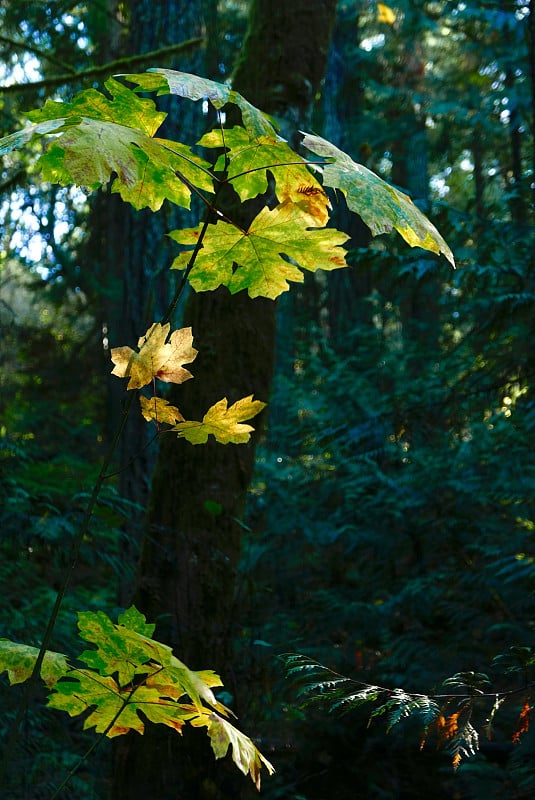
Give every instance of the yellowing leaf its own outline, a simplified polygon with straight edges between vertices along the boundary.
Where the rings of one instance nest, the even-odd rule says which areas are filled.
[[[157,110],[153,101],[148,99],[140,97],[111,77],[104,84],[109,93],[109,97],[94,88],[83,90],[76,95],[71,102],[66,103],[47,100],[43,107],[28,114],[29,118],[35,122],[66,117],[88,118],[101,121],[114,122],[120,120],[122,125],[141,131],[151,138],[165,120],[167,114]]]
[[[167,341],[170,328],[170,324],[154,323],[147,332],[138,342],[139,353],[126,346],[111,349],[111,358],[115,366],[111,373],[119,377],[129,377],[128,389],[140,388],[148,384],[156,377],[165,382],[181,383],[193,377],[191,373],[182,367],[183,364],[191,363],[199,352],[192,347],[193,338],[190,327],[177,330],[173,332]]]
[[[253,401],[252,395],[236,401],[229,409],[227,398],[223,399],[210,408],[204,416],[202,422],[188,421],[178,423],[172,430],[176,431],[179,437],[183,437],[192,444],[205,444],[209,435],[213,435],[217,441],[223,444],[233,443],[237,444],[249,441],[253,427],[242,422],[258,414],[267,405],[260,401]]]
[[[334,159],[333,163],[329,163],[323,166],[323,184],[338,189],[344,193],[349,208],[360,216],[374,236],[396,229],[409,245],[444,254],[454,267],[455,262],[451,250],[435,227],[414,204],[409,197],[388,184],[364,166],[356,163],[345,153],[321,137],[305,133],[303,143],[310,150],[323,158]]]
[[[201,146],[213,148],[225,148],[227,152],[220,156],[215,166],[216,171],[226,171],[227,177],[243,202],[268,190],[268,170],[275,179],[275,193],[280,203],[290,200],[295,203],[306,219],[306,225],[320,227],[327,225],[330,204],[327,196],[318,182],[308,169],[304,160],[282,139],[273,131],[271,136],[252,137],[247,131],[240,127],[222,131],[215,129],[206,134],[199,142]]]
[[[54,132],[60,134],[39,161],[45,180],[66,185],[74,183],[94,189],[104,185],[114,176],[112,190],[137,209],[148,207],[155,211],[159,209],[165,199],[189,209],[191,193],[188,182],[207,192],[213,192],[213,182],[209,172],[210,165],[184,145],[152,137],[167,115],[157,111],[152,100],[140,99],[137,94],[110,78],[105,84],[111,98],[94,89],[82,91],[69,103],[60,103],[48,100],[42,109],[29,113],[35,124],[0,141],[0,153],[22,146],[35,134]]]
[[[388,6],[381,3],[378,3],[377,21],[380,22],[386,23],[391,25],[395,23],[396,19],[396,16],[393,10]]]
[[[170,404],[167,400],[157,397],[148,398],[140,395],[140,403],[143,417],[148,421],[154,420],[158,423],[168,423],[173,425],[177,422],[185,420],[178,409]]]
[[[149,676],[146,682],[146,686],[158,688],[160,695],[176,700],[187,697],[198,712],[206,712],[204,703],[218,710],[226,715],[230,713],[228,709],[218,701],[211,689],[213,686],[218,687],[222,686],[221,678],[212,671],[193,671],[173,655],[169,664]]]
[[[313,272],[319,269],[332,270],[346,266],[345,251],[341,246],[350,238],[345,234],[334,229],[309,229],[305,220],[289,200],[273,209],[262,208],[246,233],[235,226],[223,221],[208,226],[202,246],[188,280],[196,291],[212,290],[225,284],[233,294],[246,289],[251,297],[263,296],[273,299],[289,289],[288,281],[303,282],[302,268]],[[170,237],[183,244],[194,245],[200,236],[200,227],[170,233]],[[184,269],[189,261],[189,253],[182,253],[173,263],[172,268]]]
[[[6,639],[0,639],[0,673],[7,671],[10,684],[13,685],[26,681],[32,674],[39,652],[38,648],[13,642]],[[41,678],[48,687],[52,686],[67,673],[69,667],[63,654],[50,651],[46,651],[40,671]]]
[[[196,711],[162,697],[158,689],[142,685],[135,688],[129,687],[122,687],[111,677],[100,675],[94,671],[80,670],[73,670],[68,678],[59,682],[47,702],[50,707],[65,711],[71,716],[78,716],[89,709],[93,709],[84,722],[84,730],[93,727],[97,733],[104,733],[111,738],[122,735],[134,730],[141,734],[144,732],[144,723],[137,713],[141,711],[146,718],[155,723],[164,724],[180,732],[186,721],[196,716]]]
[[[250,774],[256,788],[260,791],[260,774],[262,766],[266,767],[269,774],[274,774],[274,769],[270,762],[261,754],[250,739],[239,731],[230,723],[214,713],[204,715],[191,721],[192,727],[206,727],[214,754],[217,759],[224,757],[228,751],[229,747],[232,747],[232,758],[237,767],[246,775]]]
[[[78,624],[80,636],[95,647],[82,653],[78,660],[86,664],[87,669],[70,666],[62,654],[46,652],[40,676],[54,690],[49,694],[48,707],[64,711],[73,717],[85,714],[84,729],[94,728],[97,733],[113,738],[133,731],[144,734],[146,720],[168,726],[180,734],[186,723],[207,729],[216,758],[223,757],[231,744],[234,763],[246,774],[250,775],[259,788],[261,767],[266,767],[271,774],[274,769],[248,738],[214,711],[228,716],[231,712],[217,700],[211,687],[222,686],[219,676],[210,670],[193,671],[173,655],[170,647],[151,638],[155,626],[147,623],[144,616],[133,606],[119,615],[116,625],[102,612],[80,612]],[[0,673],[7,669],[11,683],[19,683],[30,677],[38,653],[38,649],[0,639]]]

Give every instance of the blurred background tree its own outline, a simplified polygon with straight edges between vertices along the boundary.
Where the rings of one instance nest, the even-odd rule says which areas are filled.
[[[515,644],[533,644],[534,539],[534,470],[533,332],[534,52],[535,8],[527,0],[354,2],[338,2],[325,76],[314,80],[312,128],[409,193],[438,226],[457,256],[458,270],[394,239],[371,241],[361,223],[345,210],[336,222],[352,236],[352,269],[308,280],[278,304],[276,360],[269,411],[257,454],[244,523],[232,520],[234,540],[217,545],[221,519],[213,518],[201,574],[207,575],[229,545],[233,551],[232,588],[223,583],[228,602],[222,675],[243,724],[278,768],[262,792],[274,798],[512,798],[532,797],[535,781],[531,733],[513,748],[510,739],[524,697],[494,721],[493,741],[481,740],[481,753],[452,773],[448,756],[419,746],[419,734],[409,728],[390,735],[358,711],[347,717],[300,711],[277,665],[277,654],[299,650],[358,680],[427,692],[458,670],[489,671],[493,657]],[[172,256],[160,233],[177,225],[166,211],[160,219],[122,209],[112,197],[41,185],[30,154],[3,161],[2,172],[0,287],[1,426],[0,433],[2,636],[38,643],[58,578],[118,402],[107,389],[108,349],[138,337],[140,320],[161,308],[169,291],[164,271]],[[225,80],[235,69],[252,5],[246,2],[54,2],[0,3],[4,135],[19,127],[23,112],[50,97],[66,99],[104,76],[82,74],[113,60],[201,38],[196,45],[118,70],[136,71],[158,64]],[[117,468],[137,459],[107,490],[56,634],[54,649],[69,651],[75,609],[123,606],[132,590],[156,451],[143,450],[143,431],[129,435]],[[45,798],[59,771],[68,769],[85,746],[78,725],[30,716],[9,796]],[[113,796],[105,751],[100,762],[90,762],[72,786],[73,798]],[[284,110],[273,86],[274,106],[236,67],[236,89],[273,114]],[[181,110],[175,135],[184,141],[206,122]],[[145,532],[169,523],[155,513],[163,504],[157,476]],[[209,644],[204,656],[186,635],[179,644],[204,660],[192,667],[214,666],[216,657]],[[194,620],[198,641],[210,641],[212,621],[201,613]],[[226,789],[198,777],[198,797]],[[182,469],[185,444],[174,467],[167,452],[159,468]],[[159,627],[172,638],[173,618],[162,617]],[[166,584],[156,585],[163,600],[156,613],[166,613]],[[229,452],[220,447],[219,479]],[[6,720],[13,699],[5,693]]]

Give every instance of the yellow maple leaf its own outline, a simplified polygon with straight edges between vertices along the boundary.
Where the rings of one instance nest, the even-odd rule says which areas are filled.
[[[183,437],[192,444],[205,444],[209,435],[213,435],[216,440],[222,444],[232,443],[237,444],[245,443],[249,441],[253,427],[242,423],[261,412],[266,404],[257,400],[253,400],[253,394],[235,402],[232,406],[228,407],[228,400],[224,398],[210,408],[204,416],[202,421],[189,421],[179,422],[172,430],[176,431],[179,438]]]
[[[128,390],[142,387],[148,384],[156,377],[165,382],[182,383],[194,376],[181,365],[191,363],[199,352],[192,347],[193,338],[191,327],[174,330],[167,341],[171,324],[154,323],[138,341],[139,353],[126,346],[111,349],[111,358],[115,366],[111,373],[117,377],[129,377]]]
[[[141,396],[139,397],[143,417],[148,421],[154,420],[158,423],[168,423],[173,425],[177,422],[185,420],[178,409],[174,406],[170,405],[168,401],[162,398],[156,397],[149,398]]]
[[[394,24],[396,20],[396,16],[393,10],[388,6],[379,2],[378,5],[377,22],[383,22],[390,25]]]

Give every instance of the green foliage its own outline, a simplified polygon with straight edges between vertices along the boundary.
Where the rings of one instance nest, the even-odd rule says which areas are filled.
[[[327,227],[329,199],[304,162],[278,135],[272,122],[229,87],[168,70],[130,78],[140,89],[171,93],[197,100],[208,97],[216,110],[234,102],[241,114],[243,127],[204,138],[204,145],[225,149],[214,168],[183,144],[154,137],[165,117],[154,105],[111,78],[106,84],[109,97],[93,89],[84,90],[68,103],[47,102],[42,109],[30,114],[33,126],[0,142],[0,152],[6,154],[27,144],[33,135],[55,134],[39,163],[44,179],[65,186],[73,184],[96,190],[111,181],[111,190],[136,209],[159,210],[165,200],[188,209],[192,190],[206,203],[207,215],[203,226],[173,233],[176,242],[194,247],[176,260],[196,290],[211,290],[225,284],[232,293],[246,289],[252,297],[275,298],[289,288],[288,281],[303,282],[302,268],[312,271],[346,266],[342,247],[348,235]],[[219,715],[227,713],[209,689],[217,679],[206,674],[192,673],[166,647],[152,640],[143,620],[131,609],[114,626],[104,613],[81,612],[79,626],[82,637],[98,646],[85,652],[78,658],[87,668],[68,665],[61,656],[48,654],[47,646],[69,582],[68,572],[58,593],[45,638],[39,650],[5,642],[3,666],[12,681],[42,677],[55,684],[48,706],[75,716],[86,714],[84,726],[110,738],[131,731],[144,732],[143,717],[180,731],[186,722],[207,728],[216,758],[232,749],[234,761],[258,785],[261,765],[272,768],[251,742]],[[191,329],[170,330],[169,322],[152,324],[138,342],[138,353],[127,345],[111,350],[115,376],[129,378],[128,389],[138,390],[158,379],[179,384],[193,376],[184,366],[196,358]],[[265,404],[248,396],[228,407],[226,398],[210,408],[201,422],[184,420],[180,411],[162,398],[141,398],[143,417],[166,425],[193,444],[205,443],[210,434],[223,443],[247,443],[252,427],[243,423],[261,411]],[[366,218],[374,233],[390,230],[392,219],[407,241],[440,252],[434,228],[415,210],[406,214],[407,199],[394,191],[387,210],[384,202],[385,186],[373,173],[356,170],[359,179],[345,177],[346,154],[333,150],[329,155],[342,162],[342,171],[326,169],[327,185],[352,193],[364,184],[368,187]],[[225,216],[216,205],[217,194],[224,185],[233,186],[242,202],[266,192],[271,177],[278,205],[262,207],[245,230],[241,223],[226,217],[210,223],[212,215]],[[111,453],[103,463],[73,545],[73,560],[76,564],[104,481]],[[414,225],[431,233],[425,237],[411,232]],[[178,303],[180,288],[167,313]],[[59,681],[57,672],[66,669]]]
[[[266,191],[268,169],[274,180],[279,206],[262,208],[245,232],[237,222],[220,220],[201,229],[174,232],[173,237],[181,243],[196,246],[193,266],[187,253],[175,260],[175,268],[191,268],[190,280],[197,291],[207,291],[226,284],[232,293],[247,289],[252,297],[263,296],[274,299],[289,288],[288,280],[302,282],[303,276],[294,263],[311,271],[345,266],[343,251],[334,250],[348,239],[347,235],[333,230],[307,230],[311,225],[326,224],[326,197],[311,175],[305,161],[282,141],[268,118],[227,86],[183,73],[161,70],[143,76],[126,76],[141,89],[180,95],[195,100],[207,97],[217,111],[228,102],[238,105],[244,127],[239,133],[231,129],[227,141],[224,130],[203,141],[213,147],[223,145],[226,151],[210,174],[207,163],[193,155],[187,146],[153,137],[164,118],[151,100],[142,99],[111,78],[106,84],[111,100],[95,90],[85,90],[69,104],[48,101],[42,109],[29,115],[40,127],[30,133],[46,133],[50,123],[57,137],[40,160],[44,178],[63,185],[73,183],[93,189],[103,186],[115,175],[111,190],[138,209],[146,206],[158,211],[165,197],[179,206],[188,207],[192,186],[196,192],[210,192],[225,183],[235,186],[242,201]],[[374,235],[396,228],[410,244],[453,256],[438,233],[407,198],[324,140],[307,135],[305,145],[336,162],[325,166],[325,185],[341,189],[349,198],[349,205],[361,214]],[[5,153],[24,144],[31,134],[23,133],[0,141],[0,151]]]
[[[221,444],[233,443],[238,444],[248,442],[253,428],[243,422],[261,412],[266,404],[260,401],[253,401],[252,395],[235,402],[232,406],[228,407],[228,402],[226,397],[213,406],[204,416],[202,422],[188,421],[180,422],[172,428],[181,437],[193,444],[205,444],[210,434]]]
[[[535,682],[524,679],[523,685],[511,692],[492,685],[487,675],[471,672],[459,673],[443,681],[442,685],[450,694],[441,691],[431,696],[407,692],[399,688],[390,689],[354,680],[334,672],[317,662],[301,655],[282,656],[286,675],[297,689],[300,707],[305,708],[314,704],[324,706],[329,713],[347,713],[364,706],[370,723],[377,718],[385,716],[387,732],[403,721],[412,720],[418,722],[421,730],[421,748],[425,745],[429,737],[433,735],[437,745],[451,755],[453,767],[457,769],[463,757],[475,756],[479,748],[479,735],[474,725],[474,716],[478,717],[478,727],[483,728],[485,723],[487,735],[491,737],[496,714],[506,701],[517,703],[517,696],[531,695],[535,686]],[[512,738],[516,744],[529,729],[530,702],[525,701]]]
[[[344,193],[349,208],[358,214],[368,226],[373,236],[396,229],[409,245],[421,247],[446,256],[453,266],[455,262],[451,250],[435,228],[419,210],[408,196],[383,181],[365,167],[356,163],[346,154],[320,137],[306,134],[303,141],[304,146],[323,158],[332,159],[334,163],[327,163],[323,169],[324,182],[326,186],[339,189]]]
[[[61,653],[46,653],[41,669],[41,677],[52,691],[48,700],[49,707],[64,711],[74,718],[85,713],[84,729],[95,728],[95,732],[111,738],[132,731],[144,733],[144,719],[168,726],[180,733],[186,723],[207,728],[215,757],[222,758],[231,747],[233,760],[244,774],[250,774],[256,786],[260,788],[260,769],[265,766],[270,774],[274,769],[248,738],[239,732],[225,717],[230,713],[216,698],[211,688],[221,686],[220,678],[211,671],[193,672],[173,655],[170,648],[150,638],[155,628],[132,606],[119,617],[116,625],[102,612],[80,612],[78,625],[81,638],[95,645],[96,649],[85,650],[77,657],[86,667],[73,666]],[[0,672],[7,670],[11,685],[30,678],[39,650],[2,639],[0,643]]]
[[[331,270],[346,266],[343,249],[338,247],[347,241],[347,235],[330,229],[308,230],[307,224],[296,215],[293,202],[280,205],[272,210],[265,208],[259,213],[247,231],[241,231],[236,226],[220,221],[208,227],[204,244],[190,275],[190,283],[196,291],[214,290],[222,285],[227,286],[232,294],[246,289],[252,298],[260,296],[275,299],[289,288],[288,281],[303,282],[303,274],[298,267],[304,268],[312,272],[318,269]],[[198,228],[170,233],[171,237],[182,244],[193,245],[197,243],[200,233]],[[174,261],[173,268],[185,269],[191,255],[186,251]]]

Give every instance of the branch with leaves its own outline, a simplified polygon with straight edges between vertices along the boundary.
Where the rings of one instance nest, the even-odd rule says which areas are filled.
[[[479,749],[480,735],[478,727],[487,739],[492,740],[493,721],[498,711],[507,700],[520,698],[521,704],[516,725],[511,737],[512,744],[518,744],[522,735],[528,731],[531,716],[535,706],[535,649],[527,647],[512,647],[508,653],[496,657],[494,664],[503,669],[509,678],[517,684],[513,689],[493,689],[489,678],[486,674],[469,671],[458,673],[443,681],[442,686],[450,691],[427,694],[409,692],[400,688],[389,688],[356,680],[340,674],[304,655],[290,654],[281,657],[287,677],[297,690],[298,706],[303,709],[313,705],[324,707],[331,713],[346,713],[364,707],[369,711],[369,723],[380,717],[386,717],[387,733],[404,720],[413,719],[418,721],[422,728],[420,748],[431,738],[452,757],[452,764],[455,770],[463,758],[473,756]]]
[[[78,624],[80,637],[93,646],[70,661],[64,654],[47,651],[40,667],[40,677],[50,691],[47,706],[66,712],[72,717],[85,715],[83,729],[93,728],[102,737],[112,738],[134,731],[143,735],[146,720],[167,726],[181,734],[185,724],[206,729],[215,757],[220,759],[231,749],[233,761],[244,774],[249,774],[256,786],[260,789],[260,772],[263,766],[271,774],[274,768],[261,754],[250,739],[239,731],[228,719],[233,713],[216,699],[213,689],[222,686],[220,678],[212,671],[192,671],[172,654],[171,648],[151,638],[155,628],[132,606],[119,616],[116,625],[103,613],[80,612]],[[22,683],[32,676],[39,653],[39,649],[1,639],[0,644],[0,672],[7,671],[11,685]],[[56,797],[72,775],[70,774],[51,797]]]
[[[228,711],[218,703],[210,688],[220,680],[209,673],[192,673],[163,645],[151,639],[153,628],[132,608],[115,625],[104,615],[81,612],[79,626],[83,637],[98,648],[81,654],[82,669],[48,649],[58,614],[111,459],[135,394],[139,390],[143,418],[197,446],[212,436],[221,444],[248,442],[253,427],[246,423],[266,406],[249,395],[230,405],[225,397],[206,411],[202,420],[185,420],[178,408],[156,393],[157,381],[181,383],[193,377],[187,367],[196,357],[191,328],[171,330],[170,320],[187,279],[195,291],[210,291],[225,285],[231,294],[246,290],[250,296],[274,299],[304,278],[304,271],[344,269],[346,234],[328,226],[332,190],[342,192],[350,209],[360,215],[375,236],[396,229],[407,243],[443,255],[453,264],[452,252],[435,227],[407,197],[320,137],[304,134],[303,144],[312,154],[310,161],[301,157],[280,136],[274,122],[227,85],[172,70],[154,69],[142,74],[121,76],[135,87],[134,91],[115,79],[105,81],[106,94],[94,89],[83,90],[67,104],[48,100],[42,108],[29,114],[31,125],[0,140],[0,156],[27,145],[35,136],[52,137],[39,161],[43,179],[62,186],[76,185],[93,192],[111,183],[111,190],[136,209],[148,208],[157,213],[165,201],[189,210],[192,192],[206,205],[205,223],[168,234],[182,249],[171,266],[184,274],[166,315],[139,337],[136,351],[128,345],[112,348],[113,375],[128,379],[127,392],[132,390],[110,451],[102,466],[80,530],[72,545],[71,566],[63,579],[40,649],[3,641],[0,647],[0,668],[7,669],[12,683],[28,680],[30,688],[41,678],[53,689],[49,705],[75,716],[93,709],[84,722],[103,736],[116,736],[132,730],[143,733],[144,719],[180,730],[186,723],[207,728],[216,758],[222,757],[232,745],[234,762],[258,784],[261,766],[273,770],[252,744],[227,721]],[[138,96],[148,92],[210,102],[218,114],[227,103],[237,106],[243,123],[226,130],[221,124],[202,138],[200,146],[222,151],[213,166],[186,144],[156,136],[166,116],[151,99]],[[241,203],[270,194],[248,226],[227,216],[218,206],[219,193],[225,185],[233,188]],[[77,80],[134,63],[131,59],[68,77]],[[30,696],[30,689],[23,699],[9,739],[12,744]],[[53,86],[67,78],[62,76],[33,85]],[[163,55],[168,49],[143,55],[142,60]],[[403,716],[400,698],[390,698]],[[171,49],[184,48],[198,43],[192,40]],[[66,785],[71,771],[54,796]]]

